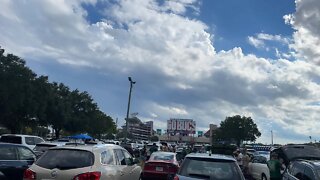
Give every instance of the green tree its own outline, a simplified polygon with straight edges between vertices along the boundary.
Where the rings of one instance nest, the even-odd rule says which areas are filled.
[[[4,55],[4,50],[0,49],[0,110],[0,124],[9,129],[11,133],[15,133],[22,132],[25,126],[26,126],[35,119],[36,105],[37,101],[34,97],[35,89],[33,86],[37,76],[34,72],[27,67],[24,60],[14,55],[10,54]]]
[[[216,139],[231,141],[234,140],[236,141],[238,146],[239,146],[242,141],[255,141],[259,136],[260,138],[261,134],[256,125],[251,117],[247,117],[238,115],[237,115],[230,117],[226,117],[226,119],[220,123],[220,126],[216,132]]]
[[[159,141],[159,137],[157,136],[151,136],[150,139],[150,141],[155,142],[155,141]]]
[[[55,132],[56,138],[59,138],[61,130],[65,127],[66,122],[70,120],[71,118],[72,113],[70,101],[70,93],[71,93],[68,87],[61,83],[59,84],[54,82],[51,85],[50,93],[46,110],[46,122],[47,122],[49,126],[50,124]]]

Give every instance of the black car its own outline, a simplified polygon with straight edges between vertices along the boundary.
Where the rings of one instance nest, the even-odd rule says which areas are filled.
[[[307,180],[319,180],[320,178],[320,171],[319,173],[320,165],[320,160],[309,160],[301,159],[299,160],[295,160],[290,162],[283,175],[283,180],[294,180],[298,179]]]
[[[272,149],[270,155],[274,153],[278,154],[278,157],[283,160],[284,165],[287,167],[291,161],[293,161],[299,159],[309,159],[313,160],[316,159],[320,159],[320,148],[310,145],[304,145],[306,144],[301,145],[297,144],[293,144],[289,145],[286,145],[279,148]]]
[[[32,150],[25,146],[16,144],[4,143],[0,143],[0,180],[18,180],[23,179],[23,176],[24,170],[31,166],[36,159],[36,155],[35,154]]]

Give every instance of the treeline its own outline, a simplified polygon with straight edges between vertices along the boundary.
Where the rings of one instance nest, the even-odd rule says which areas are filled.
[[[4,49],[0,49],[0,125],[6,128],[13,133],[26,133],[27,128],[33,131],[38,128],[51,126],[54,130],[56,137],[60,137],[61,131],[66,134],[87,133],[95,137],[99,138],[104,134],[116,132],[116,126],[112,118],[101,111],[90,95],[86,92],[82,92],[78,90],[72,90],[62,83],[50,82],[47,76],[39,76],[29,68],[26,65],[25,61],[17,56],[10,54],[4,55]]]

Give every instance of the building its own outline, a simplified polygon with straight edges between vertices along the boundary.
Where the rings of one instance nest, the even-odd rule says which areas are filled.
[[[150,137],[153,136],[153,121],[150,121],[143,123],[140,121],[136,122],[128,122],[128,133],[132,134],[134,140],[149,140]]]

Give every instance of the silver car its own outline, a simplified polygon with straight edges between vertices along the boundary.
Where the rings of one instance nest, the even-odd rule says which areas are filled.
[[[24,173],[24,179],[44,179],[48,180],[50,179],[69,180],[73,179],[77,180],[80,179],[101,180],[105,179],[116,180],[136,180],[140,179],[141,171],[142,173],[141,167],[137,165],[138,161],[132,158],[132,157],[125,149],[120,146],[111,144],[101,144],[99,145],[83,145],[71,146],[55,147],[50,149],[45,153],[28,169]]]

